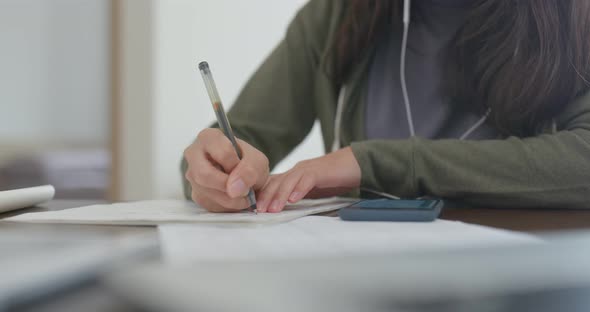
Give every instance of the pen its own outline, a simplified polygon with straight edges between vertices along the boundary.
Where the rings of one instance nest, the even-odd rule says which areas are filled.
[[[239,159],[242,159],[242,153],[241,149],[238,145],[227,117],[217,90],[211,71],[207,62],[203,61],[198,64],[198,66],[202,76],[216,116],[219,126],[234,147]],[[249,209],[254,209],[254,212],[257,213],[256,200],[254,190],[250,189],[247,196],[249,204]]]

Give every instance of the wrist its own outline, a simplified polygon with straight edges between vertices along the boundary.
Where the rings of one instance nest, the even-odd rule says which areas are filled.
[[[327,166],[325,167],[331,168],[332,174],[327,174],[332,177],[332,186],[336,187],[355,188],[359,187],[361,183],[361,169],[358,162],[355,157],[355,156],[350,147],[346,147],[326,155]]]

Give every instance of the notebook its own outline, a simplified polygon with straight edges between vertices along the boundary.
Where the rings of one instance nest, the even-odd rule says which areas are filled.
[[[289,204],[281,213],[263,213],[257,214],[247,211],[235,213],[211,213],[191,202],[183,200],[158,200],[118,203],[106,205],[95,205],[57,211],[27,213],[4,219],[2,221],[44,223],[98,224],[107,225],[156,225],[166,223],[231,223],[250,224],[273,223],[289,221],[308,215],[336,210],[354,203],[358,199],[334,198],[314,200],[303,200],[295,204]]]
[[[13,210],[34,206],[53,199],[55,192],[54,186],[49,185],[26,188],[4,191],[0,191],[0,213]]]

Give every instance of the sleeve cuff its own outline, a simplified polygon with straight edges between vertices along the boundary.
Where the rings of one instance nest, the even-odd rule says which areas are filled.
[[[414,151],[414,139],[407,140],[373,140],[354,142],[350,146],[356,159],[361,169],[361,188],[367,188],[382,192],[386,192],[397,196],[410,198],[419,196],[415,180]]]

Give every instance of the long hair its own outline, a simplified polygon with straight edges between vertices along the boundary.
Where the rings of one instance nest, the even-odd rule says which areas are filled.
[[[444,92],[455,102],[475,110],[491,109],[491,120],[503,134],[532,135],[541,126],[552,120],[567,104],[590,88],[590,0],[474,0],[465,23],[458,30],[445,50],[445,66],[442,77]],[[367,53],[381,34],[390,31],[401,31],[403,0],[351,0],[346,13],[329,51],[333,59],[328,70],[338,85],[343,84],[355,66]],[[412,8],[414,17],[420,17],[419,8]]]

